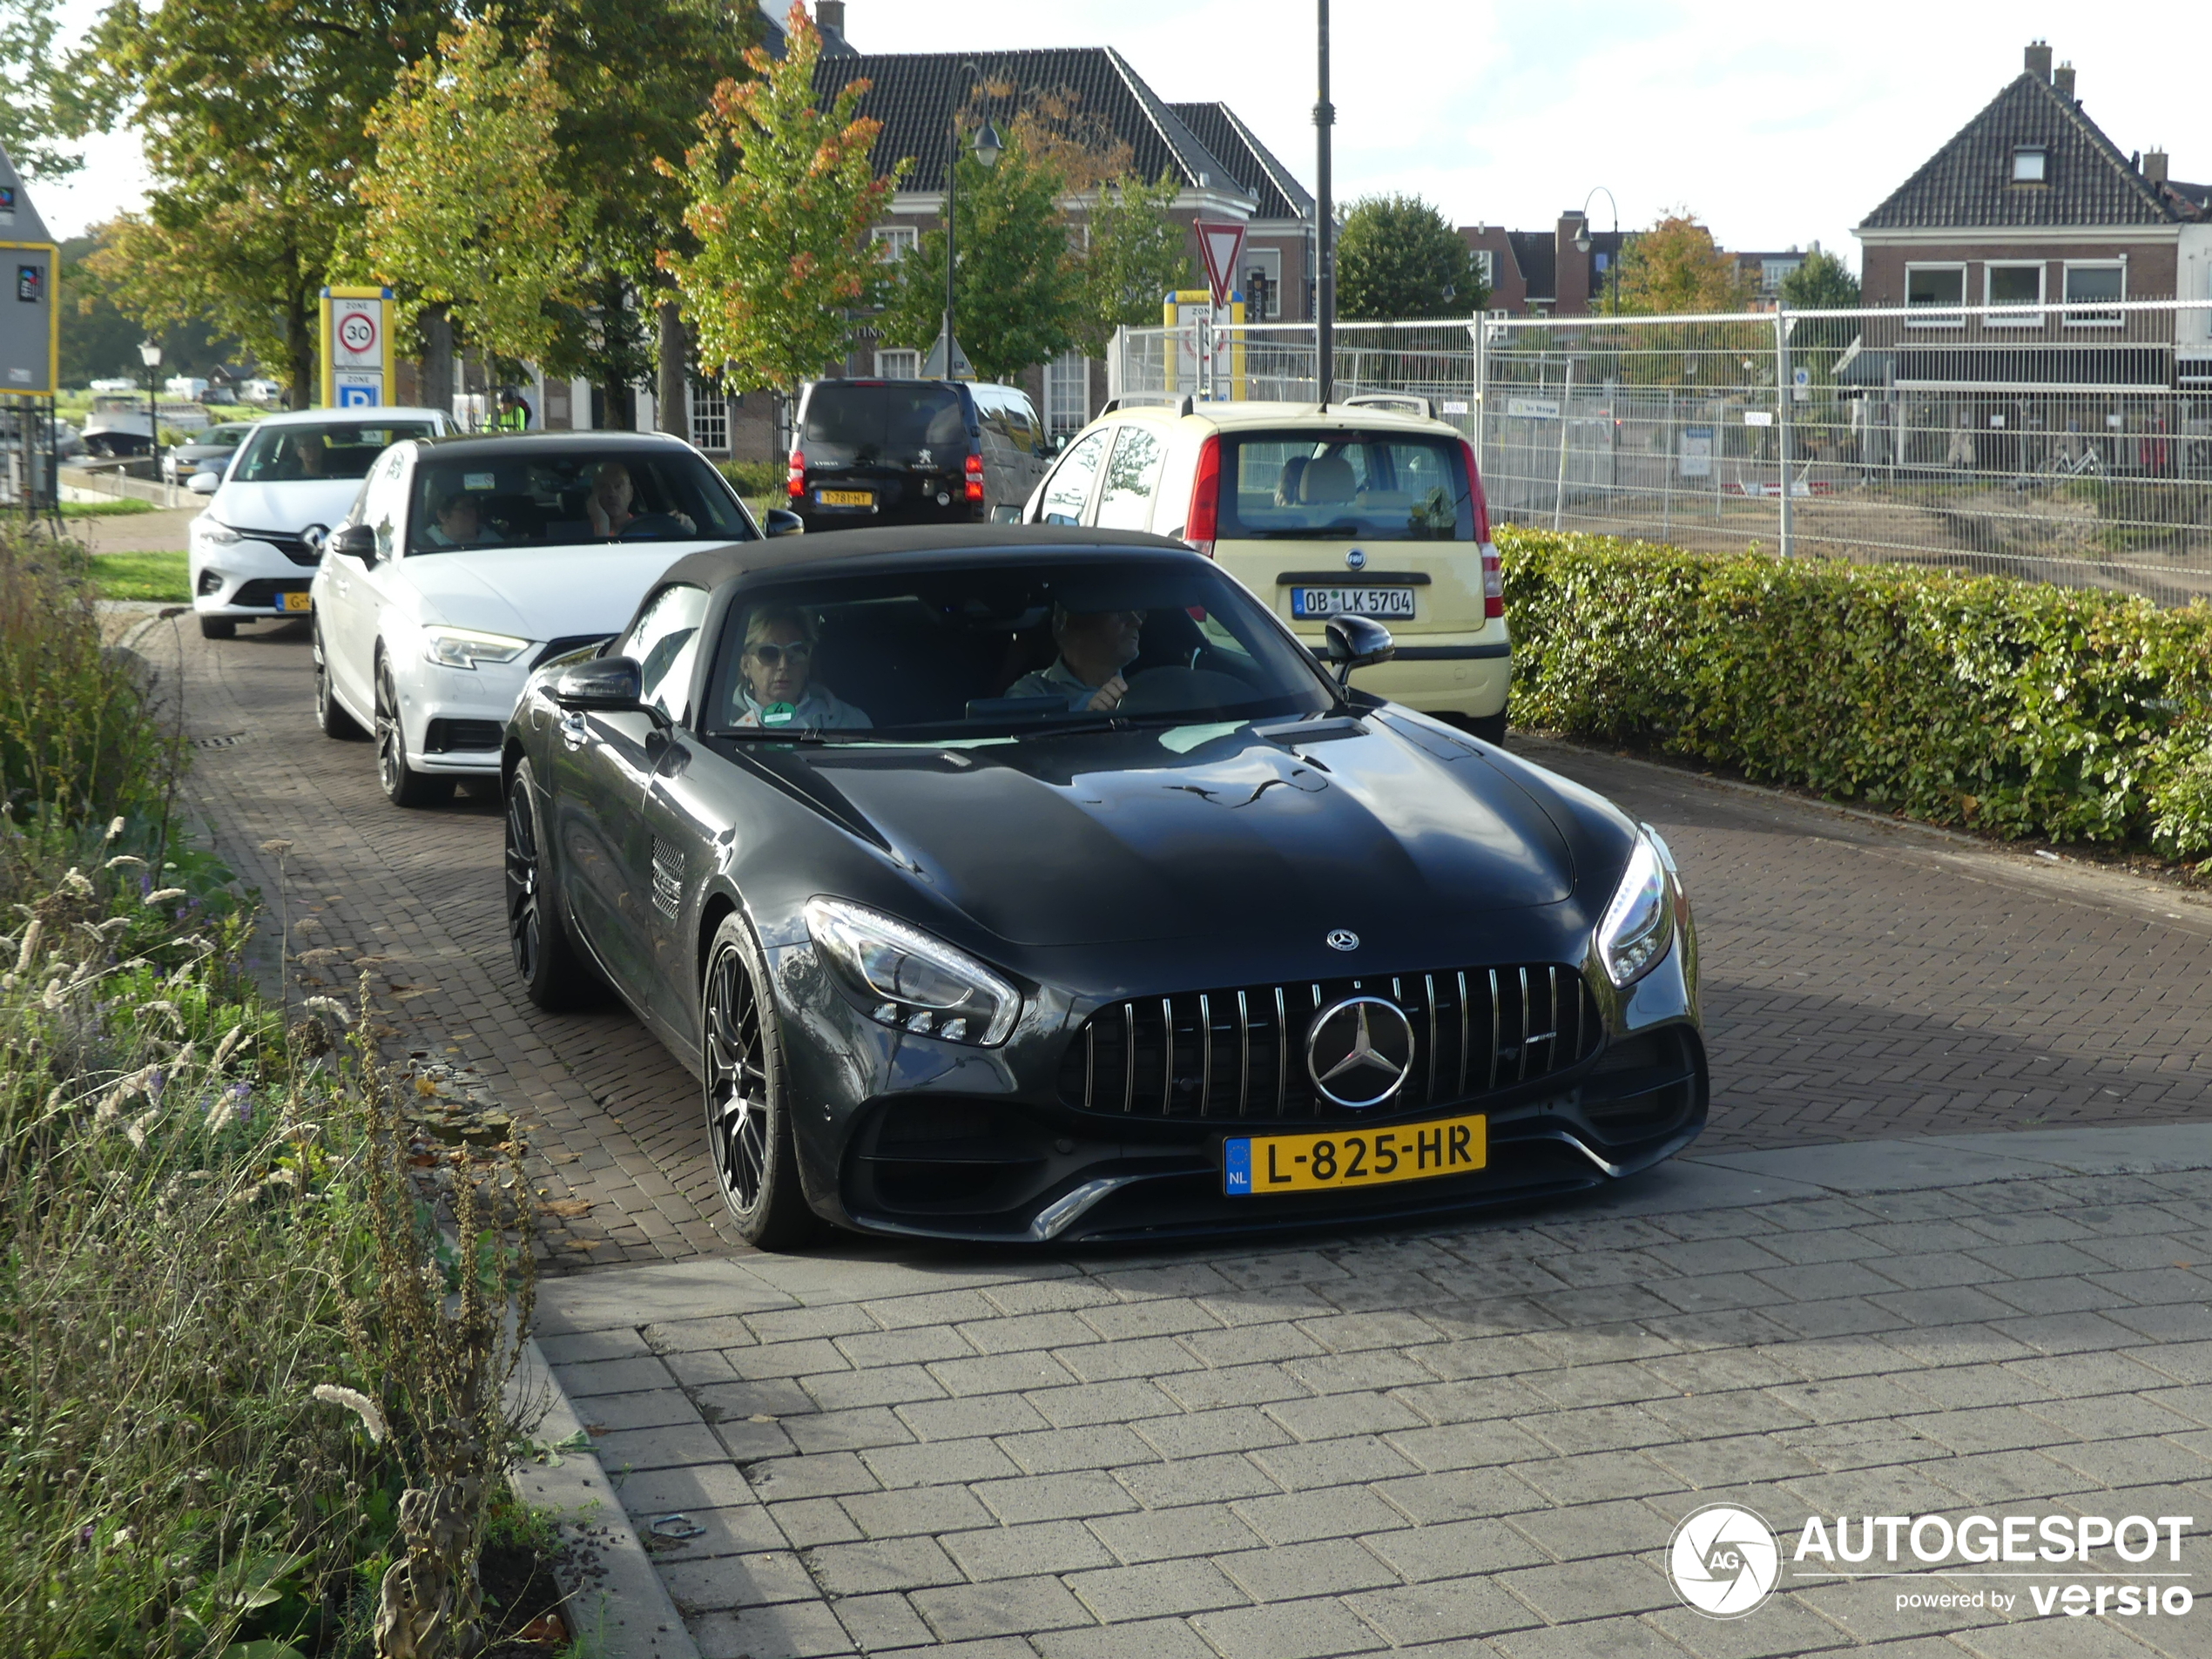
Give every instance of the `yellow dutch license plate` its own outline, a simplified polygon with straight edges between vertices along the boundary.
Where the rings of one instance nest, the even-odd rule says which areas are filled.
[[[311,595],[306,591],[293,591],[283,594],[280,597],[280,609],[287,612],[308,612],[312,607]]]
[[[1387,1184],[1479,1171],[1487,1163],[1487,1117],[1479,1115],[1402,1125],[1392,1130],[1348,1130],[1326,1133],[1230,1139],[1224,1148],[1224,1191],[1231,1196],[1258,1196]]]
[[[822,505],[842,507],[867,507],[873,504],[873,492],[862,490],[821,489],[817,492],[818,502]]]

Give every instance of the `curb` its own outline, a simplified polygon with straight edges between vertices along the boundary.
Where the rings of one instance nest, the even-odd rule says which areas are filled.
[[[526,1340],[519,1365],[508,1386],[510,1403],[545,1406],[537,1433],[543,1445],[563,1447],[543,1461],[522,1460],[509,1466],[509,1484],[525,1504],[556,1512],[567,1551],[555,1575],[569,1597],[564,1608],[572,1638],[582,1639],[597,1659],[701,1659],[698,1652],[597,1456],[589,1449],[570,1449],[563,1443],[585,1434],[582,1424],[533,1337]]]

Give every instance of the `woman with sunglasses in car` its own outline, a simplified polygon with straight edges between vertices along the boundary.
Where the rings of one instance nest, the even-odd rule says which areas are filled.
[[[873,722],[865,712],[840,700],[826,686],[809,682],[818,632],[813,615],[795,607],[772,606],[756,610],[748,620],[739,670],[737,709],[730,725],[738,727],[788,727],[822,730],[871,728]]]

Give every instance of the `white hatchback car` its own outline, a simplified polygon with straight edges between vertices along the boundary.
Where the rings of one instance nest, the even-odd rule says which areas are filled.
[[[221,470],[195,474],[187,488],[212,498],[189,528],[188,566],[193,601],[203,635],[210,638],[230,638],[239,621],[297,617],[309,610],[311,582],[327,532],[347,513],[377,456],[394,442],[441,435],[453,429],[448,417],[432,408],[390,408],[351,414],[326,409],[271,415],[259,422]]]
[[[699,451],[671,435],[580,431],[397,443],[381,459],[330,537],[313,583],[314,689],[320,726],[333,738],[374,734],[380,785],[395,805],[417,807],[448,798],[459,779],[498,777],[504,725],[533,668],[549,658],[593,645],[623,628],[653,582],[674,561],[694,550],[759,538],[761,531],[734,490]],[[799,529],[794,514],[773,512],[771,533]]]

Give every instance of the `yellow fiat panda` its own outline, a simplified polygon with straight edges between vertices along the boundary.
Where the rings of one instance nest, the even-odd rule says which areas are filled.
[[[1329,617],[1357,614],[1383,622],[1398,643],[1393,660],[1360,672],[1360,689],[1459,724],[1493,743],[1503,740],[1512,662],[1500,574],[1474,452],[1456,428],[1428,416],[1421,400],[1399,396],[1318,405],[1263,401],[1194,402],[1190,398],[1115,403],[1070,442],[1023,509],[1022,522],[1143,530],[1179,538],[1217,560],[1318,652]]]

